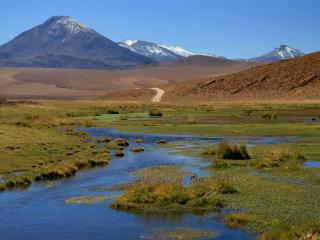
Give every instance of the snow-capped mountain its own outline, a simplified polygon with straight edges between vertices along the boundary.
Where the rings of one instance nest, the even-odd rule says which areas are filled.
[[[196,55],[200,55],[216,57],[212,54],[204,54],[192,52],[184,49],[178,46],[173,46],[161,44],[138,40],[125,40],[121,42],[119,42],[119,45],[132,51],[160,62],[176,61],[184,58]]]
[[[79,68],[102,69],[119,69],[154,62],[153,60],[123,48],[116,43],[105,37],[71,17],[65,16],[57,16],[49,19],[43,23],[21,34],[12,40],[5,44],[0,46],[0,66],[21,67],[42,67],[65,68]]]
[[[280,46],[273,49],[272,51],[261,56],[249,59],[247,60],[263,63],[269,63],[282,60],[289,59],[304,55],[304,53],[299,50],[293,48],[287,45],[280,45]]]
[[[162,47],[169,50],[169,51],[173,52],[178,55],[183,57],[187,57],[195,55],[200,55],[202,54],[198,54],[184,49],[178,46],[163,45],[159,45]]]
[[[156,61],[162,62],[173,61],[178,60],[183,58],[184,57],[172,51],[155,43],[138,40],[125,40],[123,41],[118,43],[120,46],[128,49],[134,52],[152,59]]]

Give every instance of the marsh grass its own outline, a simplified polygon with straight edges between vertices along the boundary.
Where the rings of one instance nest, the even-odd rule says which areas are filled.
[[[92,204],[101,203],[107,200],[113,198],[115,198],[119,195],[113,195],[109,194],[107,195],[91,196],[87,196],[73,197],[65,200],[65,203],[70,204]]]
[[[253,214],[245,212],[232,212],[234,213],[227,214],[224,218],[224,222],[229,226],[233,228],[244,228],[248,226],[249,225],[258,224],[260,220],[259,219],[258,217]]]
[[[219,159],[215,159],[210,165],[209,167],[212,169],[218,169],[216,170],[222,169],[226,169],[231,167],[231,165],[227,162],[223,160]]]
[[[142,147],[134,147],[130,150],[135,153],[140,153],[144,151],[144,148]]]
[[[300,169],[303,163],[307,160],[303,155],[299,153],[295,150],[289,147],[270,147],[257,154],[255,161],[252,162],[252,166],[259,168],[284,168],[294,170]]]
[[[206,156],[215,156],[216,154],[216,149],[212,147],[207,147],[203,149],[201,153],[201,155]]]
[[[124,151],[123,150],[119,150],[119,149],[115,151],[114,156],[119,157],[124,157],[125,155]]]
[[[213,232],[209,230],[200,229],[186,228],[176,228],[174,229],[162,230],[158,230],[153,232],[149,235],[142,239],[151,240],[182,240],[180,239],[187,240],[202,240],[216,236],[215,232]]]
[[[247,150],[247,149],[246,145],[242,144],[233,144],[225,142],[223,142],[218,144],[216,152],[217,153],[217,157],[221,159],[225,159],[244,160],[249,159],[251,158]]]
[[[110,205],[112,208],[125,210],[136,209],[148,209],[152,208],[165,209],[186,209],[184,210],[200,209],[217,210],[223,205],[220,199],[220,194],[234,194],[238,192],[228,181],[228,177],[201,178],[186,187],[182,183],[183,173],[175,174],[169,176],[168,172],[176,171],[173,169],[166,171],[165,167],[160,169],[157,169],[150,174],[150,169],[146,172],[139,173],[141,177],[137,182],[127,187],[126,192]]]

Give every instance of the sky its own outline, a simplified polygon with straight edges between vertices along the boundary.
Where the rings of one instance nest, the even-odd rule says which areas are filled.
[[[114,41],[119,41],[125,39],[137,39],[165,44],[177,45],[192,51],[204,53],[211,53],[231,58],[246,58],[258,56],[269,51],[280,44],[287,44],[304,52],[308,53],[320,50],[320,0],[0,0],[0,44],[7,42],[22,32],[40,24],[52,16],[66,15],[74,18]]]

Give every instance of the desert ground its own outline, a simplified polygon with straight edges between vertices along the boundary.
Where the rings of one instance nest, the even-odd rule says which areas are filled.
[[[33,99],[86,99],[99,97],[115,91],[141,88],[160,87],[167,84],[202,77],[216,76],[229,73],[240,71],[256,65],[255,63],[250,63],[233,61],[202,56],[195,56],[175,62],[155,64],[150,65],[127,70],[103,71],[105,70],[90,70],[50,69],[28,68],[4,68],[0,69],[0,96],[12,99],[22,98]]]

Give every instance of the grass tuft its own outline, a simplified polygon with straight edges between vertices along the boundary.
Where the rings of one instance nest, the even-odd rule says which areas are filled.
[[[238,145],[239,144],[232,144],[225,142],[223,142],[219,144],[217,148],[217,157],[221,159],[225,159],[244,160],[249,159],[251,158],[247,150],[247,149],[246,145],[242,144]]]

